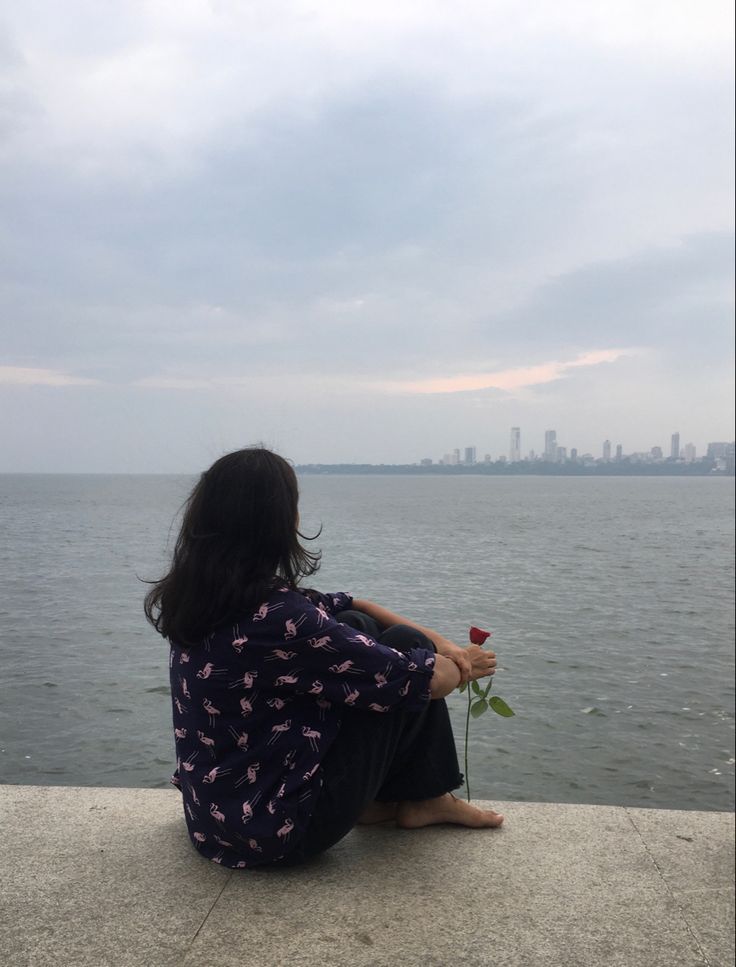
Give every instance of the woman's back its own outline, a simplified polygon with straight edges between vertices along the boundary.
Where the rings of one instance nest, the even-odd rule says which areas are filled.
[[[172,642],[170,672],[178,767],[173,780],[182,790],[190,836],[203,855],[229,866],[249,866],[276,861],[288,851],[290,839],[298,839],[308,824],[321,785],[320,764],[340,729],[341,709],[347,706],[381,712],[396,708],[421,708],[428,702],[434,655],[421,649],[406,656],[336,621],[334,616],[352,604],[349,594],[324,595],[278,588],[254,610],[233,624],[208,636],[198,647],[186,649]]]

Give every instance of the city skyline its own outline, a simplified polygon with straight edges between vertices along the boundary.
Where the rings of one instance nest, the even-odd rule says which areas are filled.
[[[540,461],[555,463],[571,460],[599,460],[605,462],[618,462],[632,459],[640,462],[669,460],[687,462],[705,458],[721,458],[729,447],[733,452],[734,442],[709,440],[701,453],[693,442],[688,442],[681,447],[679,430],[670,434],[670,444],[667,450],[658,444],[639,450],[626,450],[623,443],[617,442],[614,446],[609,438],[602,440],[599,453],[581,450],[573,446],[559,445],[556,429],[544,430],[543,448],[539,451],[532,448],[523,453],[522,446],[522,429],[518,426],[510,427],[509,446],[507,453],[485,452],[481,461],[477,459],[478,448],[474,445],[462,448],[456,447],[442,455],[436,462],[441,465],[471,465],[481,462],[507,461],[511,463],[527,461]],[[420,462],[425,465],[435,462],[435,457],[420,457]]]

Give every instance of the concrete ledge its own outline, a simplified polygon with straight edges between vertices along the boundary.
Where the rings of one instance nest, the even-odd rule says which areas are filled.
[[[508,967],[730,967],[733,963],[733,815],[577,805],[496,803],[507,815],[503,830],[479,832],[447,827],[407,832],[384,826],[358,829],[312,866],[291,871],[233,872],[199,858],[187,839],[176,790],[0,786],[1,883],[0,940],[3,962],[14,967],[268,967],[325,965],[329,967],[414,967],[454,965]]]

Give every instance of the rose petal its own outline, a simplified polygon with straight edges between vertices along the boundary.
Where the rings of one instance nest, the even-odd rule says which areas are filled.
[[[481,645],[491,636],[491,632],[485,631],[479,628],[472,626],[469,630],[469,638],[471,643]]]

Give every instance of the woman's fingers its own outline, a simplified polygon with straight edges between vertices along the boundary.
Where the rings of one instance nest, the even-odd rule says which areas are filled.
[[[494,675],[497,669],[497,657],[495,652],[491,650],[486,650],[477,645],[470,644],[465,650],[471,662],[471,671],[469,677],[471,681]]]
[[[477,657],[473,664],[473,672],[475,677],[486,677],[494,675],[497,669],[497,660],[495,656],[485,652],[483,655]]]

